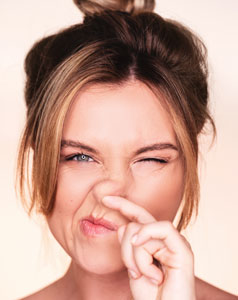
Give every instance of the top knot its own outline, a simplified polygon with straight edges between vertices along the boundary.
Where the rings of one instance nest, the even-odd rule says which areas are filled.
[[[101,13],[106,10],[122,11],[127,12],[133,14],[139,12],[149,11],[153,11],[155,6],[155,0],[73,0],[73,1],[81,11],[84,15],[92,15],[96,13]]]

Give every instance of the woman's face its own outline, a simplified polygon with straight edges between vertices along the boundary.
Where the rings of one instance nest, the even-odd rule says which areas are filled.
[[[57,240],[71,257],[76,264],[85,270],[99,274],[112,273],[124,269],[120,254],[120,247],[117,237],[117,230],[106,230],[105,227],[93,224],[95,220],[103,220],[110,223],[115,228],[130,221],[123,215],[104,206],[100,200],[107,195],[114,195],[123,197],[139,206],[143,207],[158,220],[173,220],[182,198],[184,170],[182,157],[179,152],[174,131],[169,116],[150,89],[140,81],[131,81],[123,85],[117,86],[95,85],[80,92],[67,113],[63,131],[56,197],[53,212],[48,218],[49,227]]]

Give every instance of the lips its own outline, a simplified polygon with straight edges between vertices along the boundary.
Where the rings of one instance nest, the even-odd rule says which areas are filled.
[[[80,228],[84,235],[89,236],[102,236],[116,231],[118,227],[118,226],[111,222],[102,218],[98,219],[95,218],[91,216],[84,218],[80,221]]]

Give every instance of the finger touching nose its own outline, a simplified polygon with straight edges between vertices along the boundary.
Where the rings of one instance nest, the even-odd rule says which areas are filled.
[[[122,182],[121,182],[114,180],[107,179],[107,180],[100,181],[100,182],[96,184],[93,188],[92,193],[94,197],[98,202],[102,203],[102,201],[103,197],[108,196],[118,196],[126,198],[128,197],[128,185]]]

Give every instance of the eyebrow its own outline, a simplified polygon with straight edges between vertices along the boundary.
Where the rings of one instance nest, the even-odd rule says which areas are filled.
[[[61,150],[64,146],[65,147],[80,148],[90,152],[98,155],[99,153],[98,151],[91,147],[83,143],[77,141],[69,140],[63,140],[65,139],[61,140]]]
[[[160,150],[171,149],[177,151],[178,151],[178,148],[174,145],[170,143],[157,143],[149,145],[140,148],[133,153],[133,155],[139,155],[139,154],[151,151]],[[98,151],[90,146],[78,141],[68,140],[64,140],[64,138],[61,142],[61,148],[66,147],[79,148],[87,151],[92,153],[96,155],[99,155],[99,151]]]
[[[174,145],[170,143],[156,143],[151,145],[150,145],[142,147],[143,148],[140,148],[134,152],[134,155],[138,155],[145,152],[159,150],[170,149],[178,151],[178,148]]]

